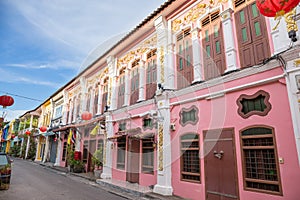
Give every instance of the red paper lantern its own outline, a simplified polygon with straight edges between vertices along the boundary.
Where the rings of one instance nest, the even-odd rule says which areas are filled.
[[[29,136],[31,133],[28,129],[25,133],[25,134]]]
[[[272,17],[281,16],[290,11],[294,8],[299,4],[300,0],[256,0],[256,3],[259,10],[261,14],[268,17]]]
[[[46,132],[47,131],[47,127],[45,126],[43,126],[38,129],[42,132]]]
[[[14,100],[11,96],[3,95],[4,96],[0,96],[0,105],[4,106],[2,107],[4,108],[8,106],[10,106],[14,104]]]
[[[84,111],[81,116],[82,119],[85,120],[90,120],[92,118],[92,114],[90,112],[86,111]]]

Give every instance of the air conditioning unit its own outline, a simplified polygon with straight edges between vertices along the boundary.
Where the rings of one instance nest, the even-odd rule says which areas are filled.
[[[170,130],[175,131],[176,130],[175,123],[171,123],[170,126]]]

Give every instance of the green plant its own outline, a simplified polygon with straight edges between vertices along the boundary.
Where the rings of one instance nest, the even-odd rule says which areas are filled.
[[[74,165],[74,160],[75,162],[74,155],[74,151],[71,145],[68,145],[67,150],[67,164],[70,165],[71,169]]]
[[[101,166],[102,168],[103,164],[103,151],[101,147],[100,149],[96,150],[93,155],[92,158],[92,164],[98,168]]]
[[[73,170],[75,173],[79,173],[83,172],[84,168],[84,163],[80,160],[74,160],[72,161],[73,163]]]
[[[19,157],[20,155],[20,149],[21,149],[20,145],[14,145],[14,146],[10,148],[10,150],[9,154],[13,156],[14,157]]]

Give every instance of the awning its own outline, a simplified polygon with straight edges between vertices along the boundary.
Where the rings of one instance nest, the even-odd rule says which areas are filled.
[[[142,133],[141,132],[141,128],[139,127],[137,128],[129,129],[122,131],[117,132],[116,134],[119,135],[127,135],[131,136],[134,135]]]
[[[55,135],[55,133],[51,131],[49,131],[43,134],[44,136],[48,136]]]
[[[154,133],[152,132],[145,132],[147,133],[142,133],[131,136],[131,138],[141,139],[145,139],[150,138],[154,136]]]
[[[125,136],[127,135],[114,135],[116,136],[109,137],[108,140],[112,140],[120,138]]]

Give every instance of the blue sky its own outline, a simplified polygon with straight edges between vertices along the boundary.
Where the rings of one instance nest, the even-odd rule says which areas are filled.
[[[0,108],[0,115],[3,115],[3,111],[7,112],[6,120],[16,117],[28,110],[34,109],[61,87],[78,74],[90,60],[88,56],[108,40],[113,41],[125,33],[131,30],[152,12],[162,4],[164,0],[68,0],[0,0],[0,95],[11,94],[18,95],[13,97],[15,101],[14,105],[5,109]],[[30,100],[22,97],[22,96],[31,98],[37,100]]]

